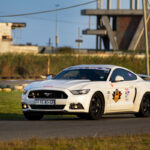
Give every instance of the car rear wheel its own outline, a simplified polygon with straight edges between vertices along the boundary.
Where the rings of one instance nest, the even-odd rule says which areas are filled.
[[[150,115],[150,93],[146,93],[143,97],[140,107],[140,108],[139,112],[134,115],[137,117],[149,117]]]
[[[89,109],[89,119],[96,120],[100,119],[102,116],[104,112],[104,101],[103,96],[100,92],[96,92],[92,97]]]
[[[28,120],[41,120],[42,119],[44,115],[42,114],[31,112],[24,112],[24,117]]]

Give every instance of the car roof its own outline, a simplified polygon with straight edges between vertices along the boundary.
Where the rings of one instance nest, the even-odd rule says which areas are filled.
[[[91,65],[77,65],[69,67],[70,68],[74,69],[72,68],[79,68],[77,67],[81,68],[85,68],[87,67],[94,68],[98,67],[111,69],[118,67],[121,68],[123,68],[118,66],[112,65],[103,65],[91,64],[93,65],[89,64]]]

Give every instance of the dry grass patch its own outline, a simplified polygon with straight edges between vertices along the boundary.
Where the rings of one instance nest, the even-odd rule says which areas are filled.
[[[135,136],[129,136],[109,137],[100,137],[102,138],[94,137],[89,137],[77,138],[67,139],[63,138],[45,139],[41,139],[33,138],[25,141],[19,140],[4,142],[0,142],[0,149],[3,150],[48,150],[149,150],[150,148],[150,135],[137,135]]]

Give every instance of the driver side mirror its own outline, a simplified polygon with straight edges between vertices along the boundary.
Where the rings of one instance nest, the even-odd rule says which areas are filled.
[[[123,77],[118,75],[117,77],[116,75],[115,82],[125,81],[124,80],[124,78]]]

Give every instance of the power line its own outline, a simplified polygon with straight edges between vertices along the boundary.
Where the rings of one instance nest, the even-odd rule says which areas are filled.
[[[34,15],[47,13],[51,13],[52,12],[65,10],[77,7],[87,5],[95,2],[98,0],[95,0],[91,1],[84,3],[79,4],[66,7],[62,8],[55,9],[42,11],[34,12],[19,14],[8,15],[0,16],[1,17],[18,17],[23,16]]]
[[[75,21],[65,20],[59,19],[58,22],[65,23],[69,24],[67,23],[74,24],[78,24],[87,25],[87,23],[83,22]],[[35,17],[31,16],[33,17],[26,17],[24,18],[36,20],[41,20],[51,22],[55,22],[55,20],[53,19],[44,18],[40,17]],[[92,25],[95,25],[95,23],[92,23]]]

